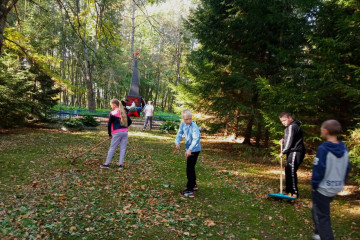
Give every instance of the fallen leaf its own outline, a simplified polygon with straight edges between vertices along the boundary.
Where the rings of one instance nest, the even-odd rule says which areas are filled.
[[[204,223],[206,226],[211,227],[216,226],[216,223],[210,219],[206,219]]]

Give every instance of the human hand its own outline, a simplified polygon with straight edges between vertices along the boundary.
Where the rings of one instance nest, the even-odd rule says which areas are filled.
[[[187,157],[191,156],[191,150],[187,150],[185,153],[186,158]]]
[[[280,153],[279,156],[279,158],[282,158],[283,154],[284,153]]]
[[[283,139],[279,140],[279,144],[282,145],[284,143],[284,139],[282,138]]]
[[[180,150],[180,144],[176,144],[175,146],[176,150]]]

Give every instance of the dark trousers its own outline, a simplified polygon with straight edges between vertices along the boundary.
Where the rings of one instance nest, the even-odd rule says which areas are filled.
[[[191,156],[187,157],[187,165],[186,172],[188,181],[186,186],[188,191],[193,191],[193,189],[196,184],[196,179],[195,166],[197,162],[198,154],[199,156],[200,151],[198,152],[192,152]]]
[[[148,117],[145,117],[145,122],[143,128],[144,129],[146,129],[147,124],[149,121],[149,128],[151,131],[152,127],[152,118],[154,117],[150,116],[146,116]]]
[[[312,211],[313,219],[315,227],[315,233],[320,235],[320,239],[323,240],[333,240],[334,238],[331,226],[330,209],[330,204],[333,199],[333,197],[328,197],[316,191],[312,191],[312,200],[313,204]]]
[[[297,182],[298,184],[297,177],[297,171],[304,158],[305,154],[304,152],[292,152],[287,155],[287,157],[285,169],[286,189],[284,190],[288,193],[290,193],[298,195],[298,189]]]

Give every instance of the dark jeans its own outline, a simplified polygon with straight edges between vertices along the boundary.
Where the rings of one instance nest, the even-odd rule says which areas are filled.
[[[187,185],[187,190],[193,191],[193,189],[196,184],[196,179],[195,166],[197,162],[198,154],[199,156],[200,151],[198,152],[192,152],[191,157],[190,155],[187,159],[187,165],[186,172],[188,181],[186,187]]]
[[[145,122],[143,128],[144,129],[146,129],[146,126],[149,120],[149,128],[151,131],[152,127],[152,118],[154,117],[150,116],[146,116],[148,117],[145,117]]]
[[[315,227],[315,233],[320,235],[320,239],[323,240],[333,240],[334,238],[331,226],[330,209],[330,203],[333,199],[333,197],[327,197],[316,191],[312,191],[312,200],[313,204],[312,211],[313,219]]]
[[[284,190],[288,193],[297,194],[298,196],[298,189],[297,182],[298,184],[297,177],[297,171],[304,158],[305,154],[304,152],[292,152],[287,155],[287,157],[285,169],[286,189]]]

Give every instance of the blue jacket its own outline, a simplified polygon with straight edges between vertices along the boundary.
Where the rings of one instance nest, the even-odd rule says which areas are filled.
[[[312,188],[322,194],[329,197],[333,197],[334,196],[343,189],[347,176],[350,170],[350,164],[349,160],[348,151],[344,143],[340,141],[338,144],[327,141],[318,147],[317,154],[314,160],[312,180],[311,181]]]
[[[191,125],[186,125],[183,121],[180,125],[175,141],[175,145],[179,144],[182,139],[183,135],[185,136],[185,149],[187,150],[191,150],[191,152],[197,152],[201,151],[200,136],[200,132],[198,127],[196,123],[191,121]]]

